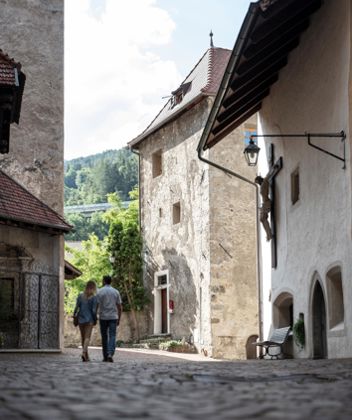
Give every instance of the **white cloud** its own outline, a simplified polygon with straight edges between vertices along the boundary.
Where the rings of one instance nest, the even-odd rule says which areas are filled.
[[[182,80],[174,62],[161,59],[153,50],[161,45],[167,45],[170,40],[175,24],[166,11],[157,6],[155,0],[105,0],[105,8],[94,9],[94,0],[66,0],[65,5],[65,155],[66,159],[99,152],[104,150],[123,147],[127,142],[144,130],[164,104],[161,97],[170,93]]]

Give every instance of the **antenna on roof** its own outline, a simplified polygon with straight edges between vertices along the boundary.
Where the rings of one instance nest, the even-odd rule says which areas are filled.
[[[210,47],[213,48],[214,47],[213,40],[213,33],[211,29],[209,36],[210,36]]]

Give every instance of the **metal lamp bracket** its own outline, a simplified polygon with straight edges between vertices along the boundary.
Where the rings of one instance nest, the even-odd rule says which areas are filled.
[[[314,133],[294,134],[273,134],[253,135],[249,136],[252,138],[256,137],[256,138],[260,137],[269,138],[281,137],[286,138],[307,138],[309,146],[314,148],[343,162],[343,169],[347,168],[346,167],[346,148],[345,143],[346,135],[343,130],[338,133]],[[316,145],[311,142],[311,138],[340,138],[343,143],[343,157],[339,156],[328,151]]]

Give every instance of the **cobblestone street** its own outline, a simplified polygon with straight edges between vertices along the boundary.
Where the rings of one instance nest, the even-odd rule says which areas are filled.
[[[70,349],[63,354],[0,354],[0,419],[100,419],[104,418],[135,419],[237,419],[352,419],[352,360],[318,360],[248,361],[222,362],[210,361],[197,356],[189,356],[190,360],[166,356],[151,352],[119,351],[114,363],[102,363],[100,350],[90,350],[92,361],[88,363],[80,363],[80,350]]]

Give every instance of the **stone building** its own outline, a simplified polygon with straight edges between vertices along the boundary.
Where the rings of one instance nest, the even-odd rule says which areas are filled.
[[[219,130],[213,131],[221,119],[221,114],[232,107],[232,115],[222,127],[225,131],[237,127],[242,115],[259,111],[261,143],[259,170],[265,175],[281,157],[282,167],[271,180],[271,225],[274,241],[261,243],[264,314],[265,330],[295,324],[299,318],[304,323],[305,343],[303,347],[293,342],[288,350],[295,357],[352,357],[352,308],[348,303],[352,298],[352,269],[351,265],[352,245],[351,163],[352,45],[352,5],[350,0],[263,0],[251,4],[232,54],[233,64],[226,82],[224,97],[217,96],[214,105],[221,110],[206,121],[209,135],[203,139],[203,145],[221,140]],[[241,96],[241,109],[233,102]],[[231,94],[232,100],[224,103]]]
[[[6,347],[39,348],[60,348],[62,344],[64,258],[63,247],[64,243],[62,234],[70,228],[61,217],[63,210],[63,0],[2,0],[1,4],[0,23],[0,47],[21,62],[26,75],[26,85],[22,103],[20,125],[11,125],[9,149],[8,153],[0,155],[1,188],[7,185],[7,192],[18,191],[12,202],[5,201],[12,198],[8,195],[1,195],[0,212],[1,227],[0,234],[0,254],[2,263],[0,270],[0,286],[2,305],[6,299],[6,307],[11,309],[12,320],[17,324],[15,337],[2,339],[2,345]],[[0,330],[8,321],[1,310]]]
[[[150,334],[169,334],[175,338],[184,338],[194,343],[198,350],[214,357],[233,358],[246,358],[246,343],[258,335],[256,267],[255,263],[256,247],[255,214],[255,189],[222,172],[198,160],[196,149],[230,55],[230,50],[210,47],[180,86],[174,91],[164,107],[143,133],[129,143],[130,147],[140,155],[140,190],[141,226],[144,243],[144,280],[152,295]],[[241,157],[246,130],[255,129],[255,118],[240,127],[225,139],[226,147],[212,149],[209,156],[221,165],[228,165],[234,158],[245,175],[253,177],[255,172],[243,164]]]

